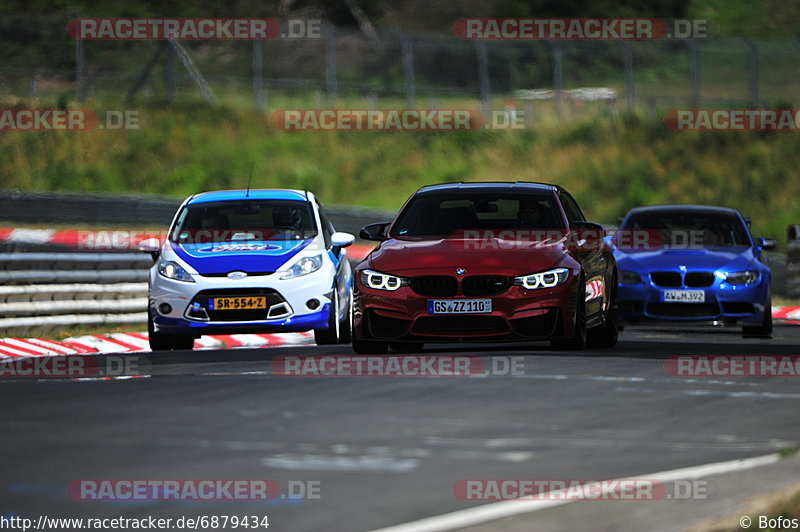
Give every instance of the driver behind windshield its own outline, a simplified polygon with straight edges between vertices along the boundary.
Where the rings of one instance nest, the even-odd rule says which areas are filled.
[[[280,237],[292,239],[302,239],[302,218],[300,213],[297,208],[290,206],[282,205],[284,206],[278,206],[273,209],[273,225],[276,237]]]
[[[519,200],[519,209],[517,213],[517,225],[520,227],[530,228],[531,227],[540,227],[544,219],[543,213],[537,202],[532,200]]]

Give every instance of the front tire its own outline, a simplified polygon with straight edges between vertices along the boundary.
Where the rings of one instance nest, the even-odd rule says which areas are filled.
[[[613,307],[608,310],[608,315],[606,321],[603,326],[592,328],[587,333],[587,345],[591,347],[606,348],[612,348],[617,345],[620,327],[619,328],[616,308]]]
[[[342,344],[349,344],[352,340],[353,335],[352,332],[352,322],[353,300],[352,292],[351,291],[344,319],[340,324],[339,343]]]
[[[619,324],[618,314],[617,293],[617,282],[616,273],[612,277],[609,305],[606,316],[605,322],[602,326],[591,329],[587,332],[587,345],[600,348],[612,348],[616,346],[618,341],[619,333],[622,328]]]
[[[172,350],[193,350],[194,346],[194,337],[190,336],[182,335],[174,335],[172,338]]]
[[[341,330],[341,321],[339,320],[340,308],[340,302],[337,287],[333,288],[333,299],[328,320],[328,327],[325,329],[314,329],[314,334],[316,345],[329,345],[338,344],[340,340]]]
[[[185,335],[174,335],[160,332],[156,332],[153,321],[152,310],[148,311],[148,339],[151,351],[155,352],[159,351],[182,350],[192,350],[194,346],[194,337]]]
[[[773,330],[771,296],[768,296],[765,306],[764,318],[760,324],[756,325],[744,325],[742,329],[742,337],[771,338]]]
[[[559,338],[551,340],[551,347],[560,350],[581,350],[586,347],[587,337],[586,318],[585,295],[585,282],[581,276],[579,283],[579,287],[577,291],[576,312],[573,336],[568,338]]]

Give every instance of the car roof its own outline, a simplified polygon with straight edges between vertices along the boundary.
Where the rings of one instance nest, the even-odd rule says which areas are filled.
[[[187,202],[187,204],[203,203],[208,202],[223,201],[244,200],[248,199],[255,200],[290,200],[309,201],[308,193],[304,191],[291,189],[252,189],[248,191],[242,188],[241,190],[231,190],[211,191],[197,194],[191,197]]]
[[[553,192],[557,190],[563,190],[560,186],[556,185],[541,183],[517,181],[518,182],[504,182],[500,181],[496,182],[484,181],[486,182],[471,182],[445,183],[423,186],[415,194],[424,194],[440,192],[457,191],[462,191],[525,192],[537,191],[538,192]]]
[[[705,212],[710,212],[722,214],[732,214],[736,215],[740,214],[738,210],[732,208],[719,206],[691,204],[665,204],[660,205],[637,207],[630,210],[627,215],[637,214],[646,212],[673,211],[682,211],[698,213]]]

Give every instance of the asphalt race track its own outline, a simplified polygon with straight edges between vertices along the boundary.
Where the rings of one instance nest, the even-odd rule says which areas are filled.
[[[798,378],[787,377],[673,377],[665,369],[665,361],[673,355],[798,355],[800,327],[778,326],[773,340],[742,339],[737,329],[684,329],[627,328],[616,349],[573,353],[552,351],[547,344],[461,345],[425,348],[424,355],[480,356],[485,368],[520,359],[525,367],[512,376],[430,377],[328,377],[280,376],[269,371],[275,357],[302,355],[353,355],[349,346],[246,349],[148,354],[146,379],[2,379],[1,451],[3,466],[3,511],[6,516],[99,517],[269,515],[270,530],[373,530],[492,502],[463,501],[454,496],[454,484],[461,479],[612,479],[773,453],[796,447],[800,439]],[[79,479],[274,479],[286,493],[290,481],[309,481],[320,490],[318,499],[279,498],[271,501],[132,501],[111,502],[77,501],[67,495],[67,486]],[[516,520],[534,530],[576,529],[574,524],[558,526],[579,515],[583,501],[548,510],[548,524],[531,528],[537,514],[519,515]],[[631,526],[635,529],[657,529],[641,511]],[[509,527],[489,522],[474,530],[501,530]],[[599,515],[592,529],[604,529]]]

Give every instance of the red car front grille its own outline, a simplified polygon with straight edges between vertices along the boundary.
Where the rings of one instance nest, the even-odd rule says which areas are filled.
[[[465,296],[470,297],[492,296],[500,294],[504,292],[511,286],[512,278],[504,276],[483,275],[477,276],[466,277],[462,282],[462,291]]]
[[[456,295],[458,286],[456,278],[448,276],[420,276],[411,278],[410,283],[411,289],[418,294],[427,297],[451,297]]]

